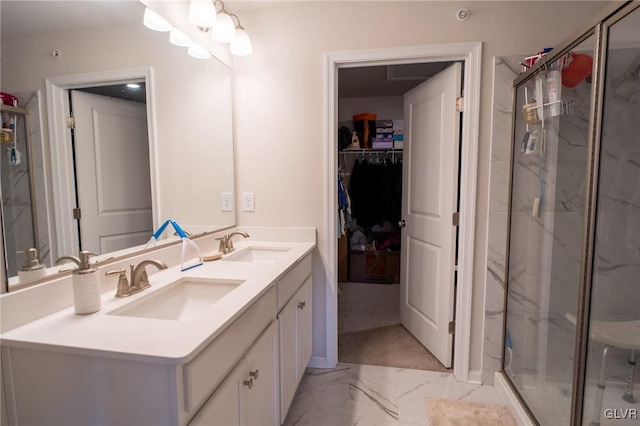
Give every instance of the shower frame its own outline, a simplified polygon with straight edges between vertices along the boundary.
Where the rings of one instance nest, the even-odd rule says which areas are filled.
[[[585,202],[582,235],[580,269],[579,277],[576,334],[574,349],[574,362],[572,379],[571,414],[570,424],[576,426],[583,425],[585,380],[587,363],[593,268],[593,261],[595,237],[595,225],[598,192],[603,103],[608,30],[612,25],[640,7],[640,2],[628,1],[626,2],[615,2],[607,7],[564,40],[558,46],[538,60],[535,65],[515,79],[513,84],[512,125],[510,156],[508,212],[512,211],[512,191],[513,187],[516,133],[517,89],[533,78],[548,69],[550,65],[591,36],[595,37],[594,58],[589,110],[589,116]],[[511,213],[507,219],[507,233],[505,275],[504,313],[502,336],[506,336],[508,301],[511,230]],[[505,370],[505,357],[506,347],[503,337],[501,375],[530,418],[536,424],[540,424]]]

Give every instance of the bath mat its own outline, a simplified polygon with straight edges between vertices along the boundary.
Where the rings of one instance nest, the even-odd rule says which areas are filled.
[[[430,426],[518,426],[517,422],[507,407],[499,404],[481,403],[477,402],[431,398],[427,398],[427,410]]]

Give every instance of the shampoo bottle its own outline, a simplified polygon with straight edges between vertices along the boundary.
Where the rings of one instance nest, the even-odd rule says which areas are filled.
[[[74,269],[72,273],[72,280],[74,304],[74,309],[76,314],[89,314],[99,311],[101,307],[101,299],[99,279],[97,269],[89,262],[89,258],[97,254],[87,251],[81,251],[78,257],[72,256],[64,256],[58,259],[56,263],[67,260],[71,261],[77,264],[78,268]]]
[[[25,282],[30,281],[38,278],[46,276],[46,267],[39,262],[38,258],[37,249],[33,248],[30,248],[24,251],[20,251],[17,253],[24,253],[26,256],[26,263],[18,272],[19,282]]]

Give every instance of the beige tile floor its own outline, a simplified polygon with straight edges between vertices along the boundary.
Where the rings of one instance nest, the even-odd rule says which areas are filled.
[[[284,424],[288,426],[371,426],[428,425],[426,402],[427,397],[445,398],[458,400],[504,404],[494,387],[458,382],[452,374],[426,371],[341,363],[334,370],[316,369],[308,369],[299,387]]]

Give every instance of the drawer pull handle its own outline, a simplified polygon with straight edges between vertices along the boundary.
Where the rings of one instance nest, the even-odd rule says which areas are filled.
[[[306,305],[306,301],[303,301],[298,303],[298,308],[300,309],[304,309]]]
[[[253,381],[254,383],[253,377],[252,379],[243,381],[243,385],[247,386],[250,390],[253,386]]]
[[[253,381],[253,379],[257,380],[259,376],[259,371],[257,368],[255,371],[251,371],[249,374],[250,378],[251,376]]]

